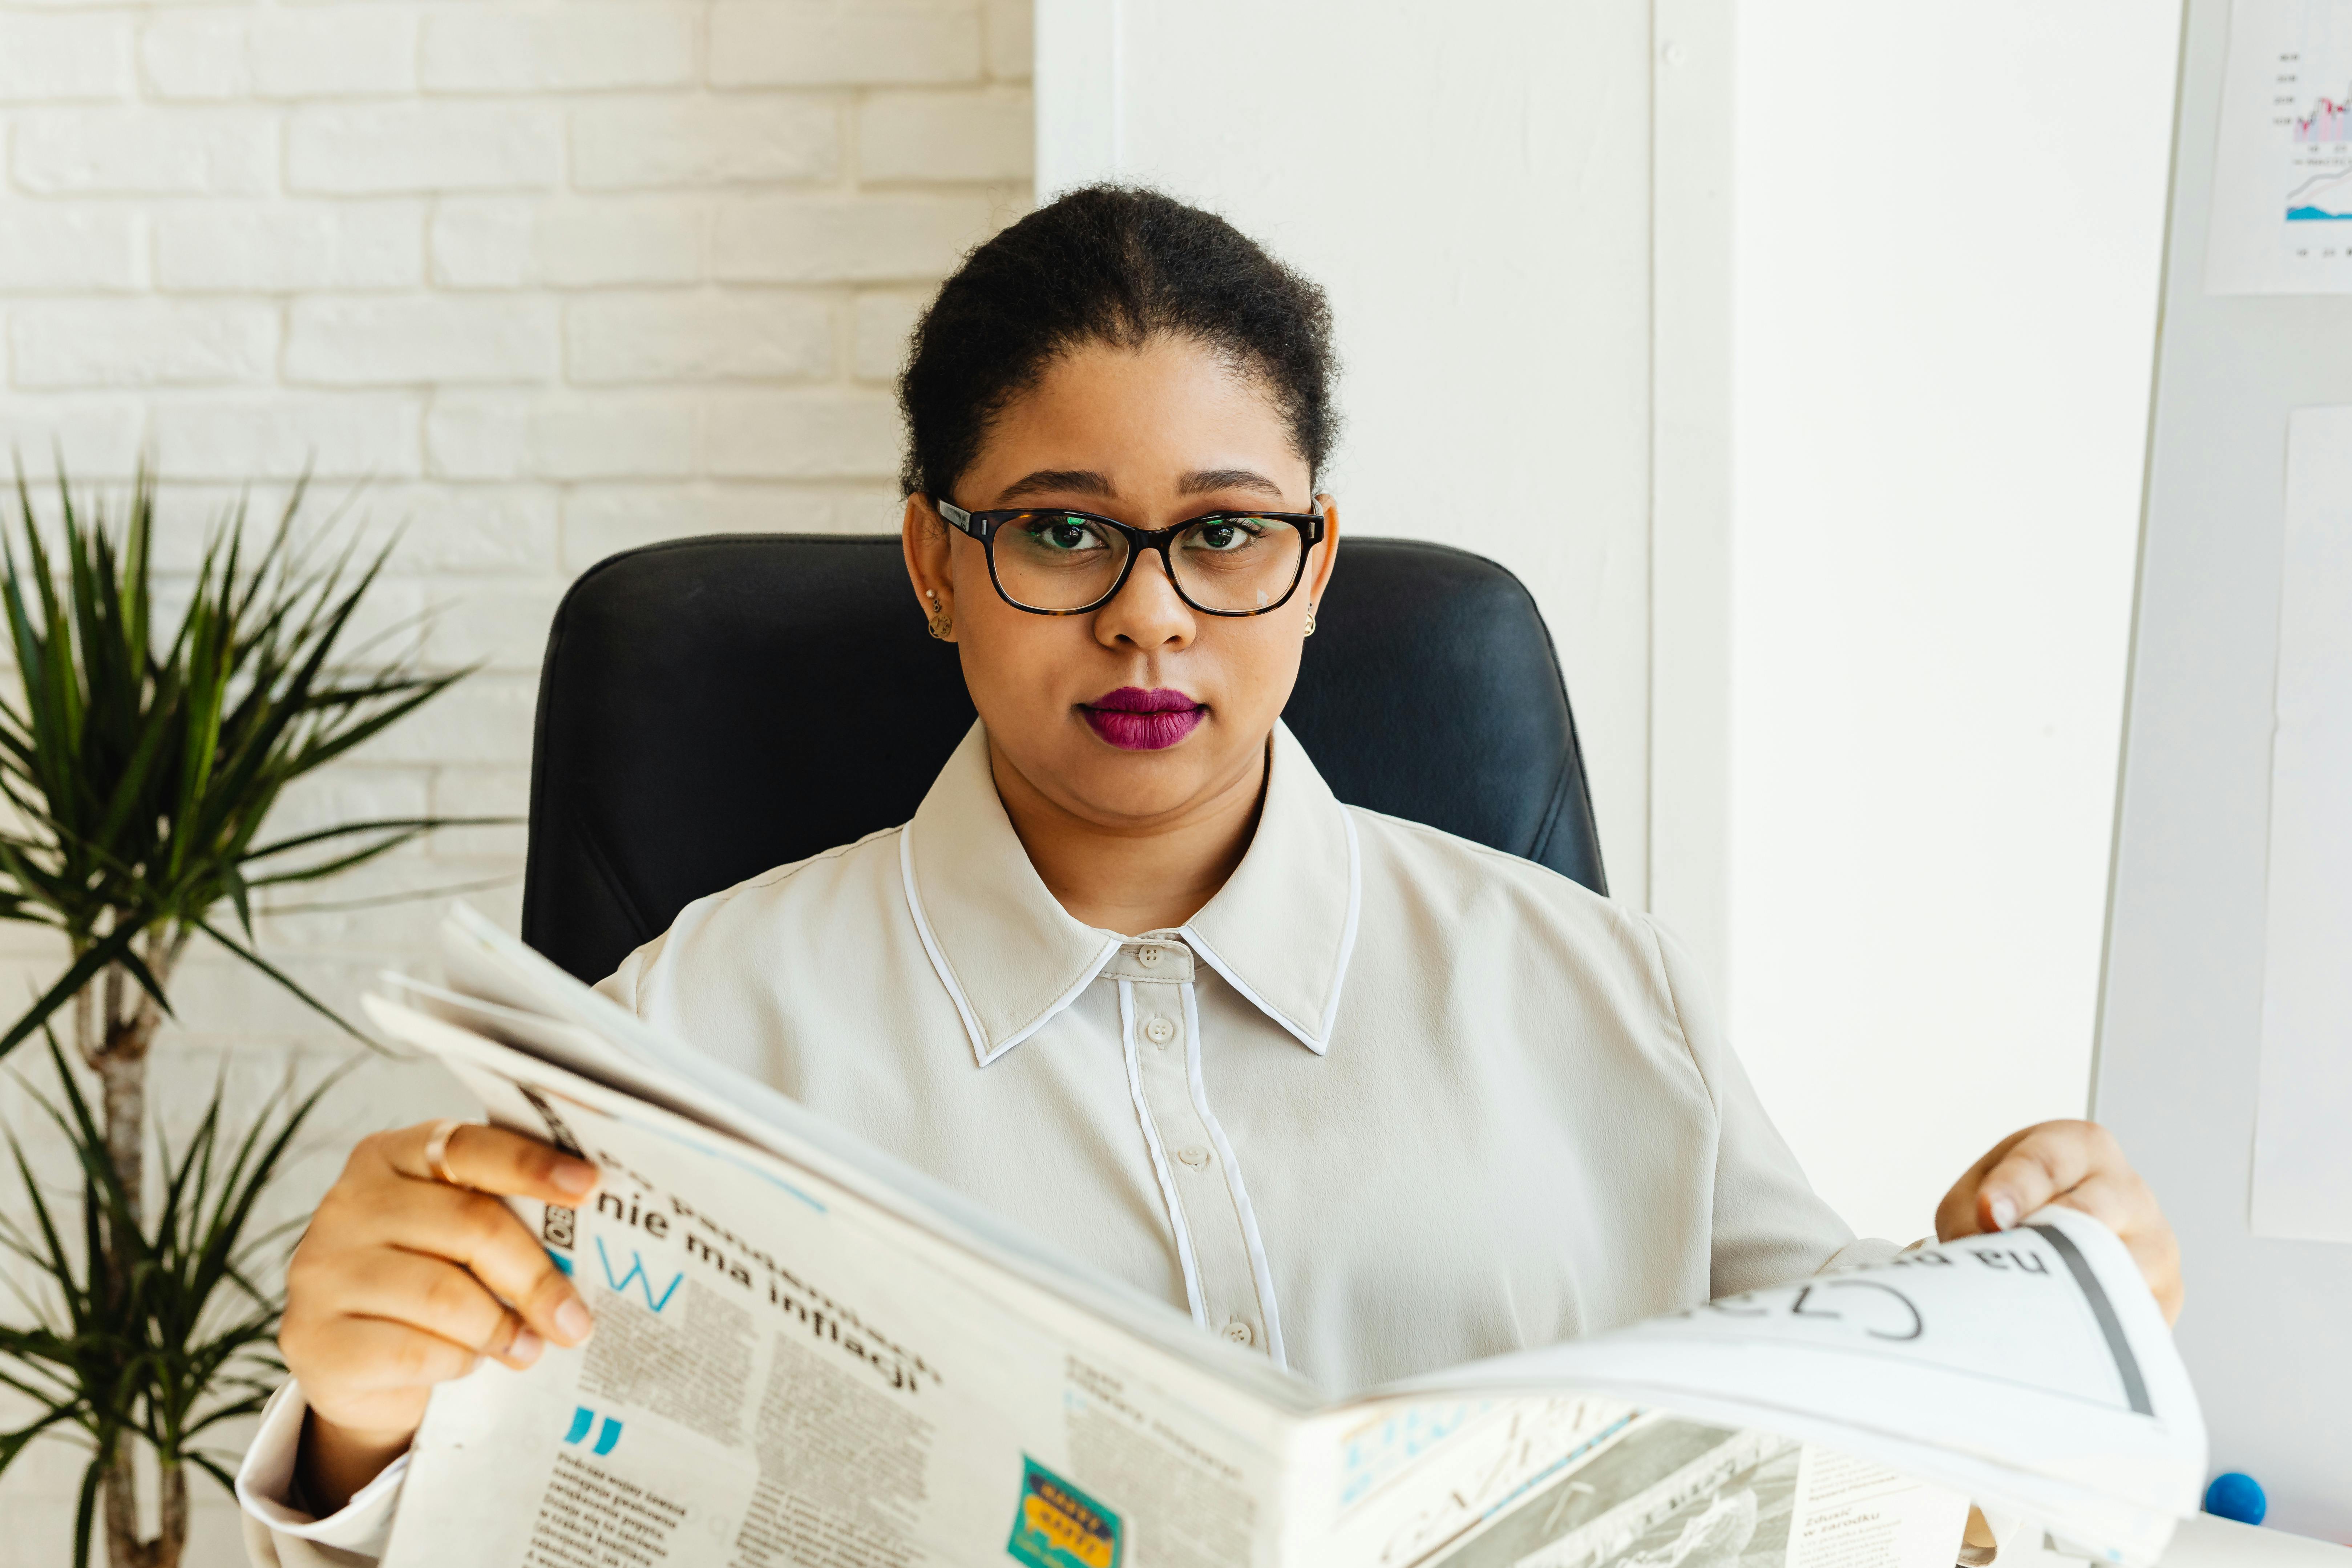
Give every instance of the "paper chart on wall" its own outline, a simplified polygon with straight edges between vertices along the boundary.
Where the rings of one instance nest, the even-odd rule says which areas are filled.
[[[2352,406],[2296,409],[2289,423],[2284,546],[2270,820],[2267,934],[2260,1078],[2250,1218],[2254,1234],[2280,1238],[2352,1242]]]
[[[2204,278],[2208,294],[2352,292],[2352,0],[2236,0],[2232,7]]]

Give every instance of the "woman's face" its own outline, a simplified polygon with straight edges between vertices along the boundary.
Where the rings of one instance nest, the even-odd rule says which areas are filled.
[[[1055,805],[1100,827],[1150,830],[1254,784],[1268,735],[1296,682],[1305,622],[1329,577],[1336,541],[1337,515],[1321,497],[1327,529],[1290,600],[1266,614],[1234,618],[1196,613],[1174,591],[1157,552],[1143,552],[1117,597],[1089,615],[1042,616],[1013,608],[993,589],[982,544],[940,522],[923,497],[909,500],[905,533],[917,595],[934,594],[950,616],[969,689],[1000,758]],[[1191,341],[1158,336],[1135,351],[1092,343],[1066,354],[1000,416],[950,500],[970,510],[1071,508],[1155,531],[1216,510],[1316,511],[1308,468],[1260,383]]]

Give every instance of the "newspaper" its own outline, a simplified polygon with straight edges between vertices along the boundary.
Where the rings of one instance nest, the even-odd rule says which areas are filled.
[[[1008,1561],[1040,1568],[1941,1568],[1954,1561],[1969,1500],[2046,1531],[2060,1549],[2125,1564],[2153,1563],[2199,1497],[2206,1445],[2196,1401],[2160,1313],[2119,1241],[2082,1214],[2045,1209],[2011,1232],[1906,1252],[1895,1262],[1745,1295],[1591,1338],[1461,1365],[1332,1402],[1305,1381],[1202,1329],[1171,1305],[1101,1276],[762,1086],[656,1032],[461,907],[445,925],[446,989],[394,976],[368,1010],[389,1035],[441,1060],[482,1100],[491,1121],[583,1153],[605,1173],[588,1205],[514,1205],[594,1310],[597,1333],[519,1373],[490,1363],[436,1392],[413,1450],[386,1568],[929,1568]]]

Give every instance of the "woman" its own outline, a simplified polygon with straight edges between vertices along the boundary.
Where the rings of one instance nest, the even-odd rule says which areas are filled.
[[[603,984],[608,994],[1029,1226],[1085,1238],[1095,1260],[1334,1391],[1590,1331],[1892,1251],[1854,1237],[1812,1194],[1721,1037],[1686,955],[1654,922],[1542,868],[1424,827],[1339,805],[1279,721],[1339,552],[1338,509],[1314,484],[1334,437],[1328,315],[1320,293],[1217,218],[1150,193],[1100,187],[1067,195],[976,250],[923,321],[900,388],[910,435],[903,540],[912,591],[935,636],[955,643],[980,719],[909,823],[698,901]],[[592,1331],[583,1304],[493,1194],[576,1203],[596,1178],[590,1167],[506,1132],[417,1127],[362,1142],[293,1260],[282,1346],[293,1374],[255,1447],[242,1489],[285,1555],[307,1542],[376,1552],[429,1390],[489,1356],[517,1367]],[[1942,1237],[2000,1228],[2053,1197],[2095,1213],[2129,1242],[2169,1313],[2179,1299],[2174,1245],[2161,1212],[2105,1132],[2085,1123],[2049,1123],[2007,1139],[1961,1177],[1935,1216]]]

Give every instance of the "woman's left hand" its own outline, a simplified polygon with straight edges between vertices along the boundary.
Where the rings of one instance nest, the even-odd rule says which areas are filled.
[[[2168,1323],[2177,1322],[2183,1298],[2176,1236],[2149,1187],[2126,1159],[2112,1133],[2097,1123],[2060,1120],[2029,1127],[2000,1142],[1960,1177],[1937,1206],[1937,1227],[1939,1241],[2005,1230],[2047,1204],[2056,1203],[2093,1215],[2118,1236],[2138,1264]]]

